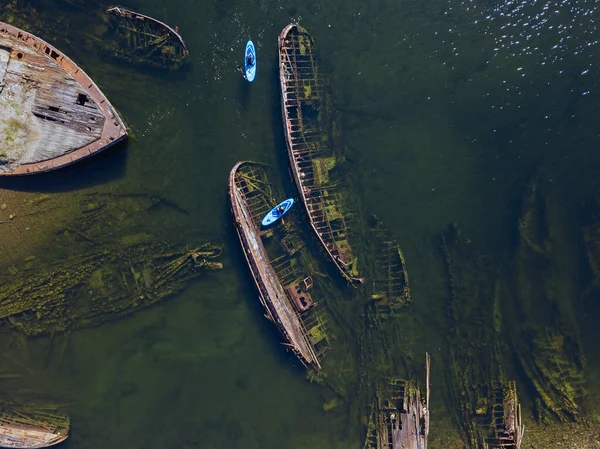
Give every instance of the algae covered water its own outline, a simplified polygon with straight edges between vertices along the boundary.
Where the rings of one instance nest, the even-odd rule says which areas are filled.
[[[0,20],[11,21],[54,44],[84,68],[118,109],[132,133],[127,144],[68,169],[37,177],[0,180],[1,267],[5,275],[38,275],[84,254],[122,249],[141,242],[173,242],[190,250],[208,241],[223,246],[223,270],[203,273],[174,296],[134,315],[95,327],[30,339],[11,333],[0,333],[0,395],[11,400],[59,404],[72,417],[72,435],[65,445],[73,448],[130,447],[361,448],[364,435],[363,411],[342,400],[333,409],[328,388],[307,381],[304,369],[278,345],[278,336],[263,316],[231,223],[227,192],[228,171],[239,159],[267,162],[285,183],[288,176],[277,74],[277,35],[291,21],[299,21],[313,36],[331,84],[349,171],[357,178],[349,187],[366,214],[376,212],[403,249],[411,281],[412,303],[397,331],[401,343],[394,348],[403,376],[421,376],[425,350],[432,356],[432,404],[430,448],[461,447],[460,415],[453,399],[464,379],[481,379],[485,360],[474,360],[468,345],[476,339],[495,340],[506,377],[516,381],[527,430],[550,428],[559,420],[570,422],[584,416],[594,424],[599,386],[595,380],[600,360],[592,349],[600,338],[593,324],[598,311],[594,267],[600,159],[597,153],[598,37],[599,6],[593,1],[491,2],[349,2],[133,1],[128,7],[178,27],[190,51],[189,64],[172,73],[119,61],[102,50],[103,23],[99,16],[109,3],[57,0],[40,2],[15,0],[0,5]],[[562,368],[577,404],[577,417],[550,411],[540,398],[528,359],[546,347],[573,340],[564,358],[573,364]],[[247,39],[254,41],[262,65],[252,86],[237,71]],[[561,447],[576,447],[579,435],[572,427]],[[463,284],[460,294],[449,294],[448,277]],[[476,368],[448,371],[453,359]],[[567,411],[571,396],[558,391]],[[460,229],[459,239],[448,234],[448,229]],[[340,295],[356,295],[340,286]],[[556,385],[549,374],[544,385]]]

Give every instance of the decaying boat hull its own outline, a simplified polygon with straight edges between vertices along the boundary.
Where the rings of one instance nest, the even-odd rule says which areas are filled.
[[[112,48],[113,55],[133,62],[142,63],[161,68],[176,69],[182,66],[189,54],[184,41],[177,30],[154,18],[127,9],[121,6],[112,6],[108,8],[110,31],[108,39],[114,39],[119,43]]]
[[[565,277],[565,273],[573,269],[576,258],[570,251],[571,244],[566,240],[561,208],[556,203],[551,188],[544,184],[539,177],[533,177],[524,195],[523,207],[518,226],[519,240],[514,262],[516,294],[510,308],[524,325],[511,335],[522,369],[535,392],[535,412],[538,419],[543,422],[548,415],[564,422],[576,421],[582,419],[584,412],[582,401],[586,391],[584,372],[585,360],[579,334],[579,319],[573,299],[577,297],[577,291]]]
[[[449,344],[445,366],[450,401],[449,408],[457,412],[454,418],[467,448],[472,449],[520,449],[524,428],[521,423],[521,416],[515,383],[506,379],[502,363],[499,331],[502,326],[501,305],[503,298],[499,290],[502,282],[494,280],[495,268],[490,260],[483,256],[469,239],[465,239],[455,223],[440,237],[447,271],[450,297],[449,329],[448,338]]]
[[[222,268],[221,264],[211,260],[220,255],[220,248],[209,244],[193,249],[182,250],[174,246],[154,242],[124,247],[121,241],[118,247],[92,252],[57,263],[40,272],[32,274],[24,272],[0,281],[3,287],[0,293],[0,328],[9,327],[16,329],[29,336],[38,336],[101,324],[109,320],[129,315],[140,309],[148,307],[183,290],[189,281],[197,277],[205,270],[218,270]]]
[[[413,382],[395,378],[391,379],[378,389],[376,402],[371,415],[364,449],[427,449],[429,426],[429,384],[430,362],[428,353],[426,359],[426,371],[427,375],[426,398],[422,400],[418,386]]]
[[[287,346],[299,359],[305,365],[320,368],[320,361],[304,325],[294,307],[273,267],[261,238],[261,234],[249,206],[251,194],[255,187],[246,181],[239,171],[243,168],[253,164],[249,162],[240,162],[232,168],[229,179],[229,191],[236,230],[247,262],[259,294],[259,298],[266,312],[266,318],[273,322],[285,340],[283,344]]]
[[[49,171],[72,164],[101,151],[126,138],[127,132],[121,119],[108,100],[92,80],[74,62],[53,46],[31,34],[0,21],[0,102],[3,106],[0,112],[0,175],[25,175]]]
[[[411,299],[406,263],[401,249],[387,228],[379,218],[373,216],[371,221],[370,228],[375,241],[373,258],[375,262],[376,268],[373,278],[372,295],[379,317],[386,318],[410,303]]]
[[[49,412],[43,412],[20,409],[6,409],[0,405],[0,447],[19,449],[31,449],[42,448],[55,445],[64,441],[68,438],[69,426],[69,419],[67,415]]]
[[[362,279],[358,277],[357,260],[350,242],[349,217],[343,206],[343,196],[340,190],[341,179],[333,179],[340,170],[341,158],[333,152],[332,136],[324,129],[331,126],[326,96],[319,76],[317,64],[313,54],[311,37],[303,28],[295,24],[289,24],[281,33],[278,40],[279,52],[279,74],[280,78],[282,110],[287,148],[294,179],[301,197],[312,227],[324,248],[342,275],[351,283],[361,283]]]

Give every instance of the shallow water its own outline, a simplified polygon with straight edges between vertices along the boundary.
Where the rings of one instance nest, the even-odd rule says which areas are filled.
[[[465,234],[499,261],[509,263],[525,186],[533,174],[540,174],[563,212],[576,260],[586,265],[580,230],[586,205],[596,198],[600,189],[597,118],[599,5],[593,1],[349,2],[213,1],[134,1],[126,6],[179,27],[191,53],[189,66],[175,74],[133,67],[84,48],[77,39],[94,36],[95,19],[82,6],[61,6],[61,15],[52,18],[54,0],[37,9],[43,21],[63,20],[66,28],[54,36],[45,34],[41,22],[30,29],[64,51],[90,74],[121,113],[133,133],[125,148],[117,148],[78,166],[36,178],[1,182],[0,198],[17,202],[30,193],[45,192],[68,200],[80,190],[117,193],[157,191],[189,213],[171,215],[151,228],[156,239],[174,238],[190,245],[219,238],[225,243],[224,271],[207,274],[178,296],[130,318],[96,328],[71,333],[62,356],[60,338],[34,340],[27,352],[4,340],[11,371],[21,376],[15,383],[28,399],[44,395],[64,404],[72,419],[72,436],[66,446],[75,448],[128,447],[361,448],[360,424],[342,407],[324,413],[325,390],[306,381],[303,372],[278,344],[276,334],[264,319],[233,232],[227,198],[227,173],[238,159],[268,162],[287,175],[277,78],[277,35],[290,20],[297,20],[312,33],[332,82],[349,164],[360,180],[352,188],[366,211],[377,212],[394,233],[407,258],[419,334],[408,337],[411,347],[406,359],[418,364],[426,350],[432,354],[432,445],[449,415],[444,405],[443,359],[446,284],[436,236],[451,222],[459,222]],[[11,229],[23,240],[23,253],[2,252],[5,267],[32,253],[47,262],[62,254],[50,225],[30,240],[22,229]],[[252,38],[258,50],[258,75],[252,86],[244,82],[237,71],[247,38]],[[580,296],[592,282],[589,272],[564,272]],[[600,359],[588,350],[588,378],[597,371]],[[585,319],[580,330],[586,342],[598,339]],[[61,212],[51,220],[70,219],[69,211]],[[592,382],[589,402],[598,396]]]

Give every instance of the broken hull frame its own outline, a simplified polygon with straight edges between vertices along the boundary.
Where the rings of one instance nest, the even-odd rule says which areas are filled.
[[[239,168],[245,164],[254,164],[248,160],[237,163],[231,170],[229,178],[229,192],[236,231],[247,263],[259,295],[259,299],[266,312],[265,317],[275,325],[285,341],[281,343],[294,353],[305,367],[321,368],[321,364],[304,326],[289,299],[281,282],[272,266],[261,239],[261,234],[253,220],[247,204],[236,183],[236,175]]]
[[[284,44],[289,33],[295,28],[302,29],[299,25],[293,23],[288,25],[283,29],[278,38],[279,70],[279,75],[281,94],[281,103],[287,151],[294,180],[306,212],[308,216],[311,227],[316,234],[322,246],[344,278],[354,286],[363,282],[362,278],[352,275],[340,258],[333,253],[330,244],[326,243],[322,234],[315,223],[315,218],[310,210],[307,197],[300,172],[298,162],[294,154],[294,145],[289,114],[287,110],[288,96],[287,92],[288,86],[288,81],[286,73],[286,54],[284,50]],[[299,102],[297,107],[300,108]]]
[[[162,21],[126,8],[125,7],[116,5],[117,6],[111,6],[106,10],[107,14],[124,19],[128,19],[134,22],[142,22],[149,23],[153,26],[167,31],[173,42],[179,45],[179,52],[174,48],[175,54],[171,60],[173,65],[164,65],[150,59],[142,60],[138,60],[132,56],[126,56],[126,52],[114,54],[114,56],[133,62],[143,62],[151,66],[170,69],[178,69],[184,64],[189,55],[189,52],[184,40],[177,30]]]
[[[0,171],[0,176],[14,176],[35,174],[52,171],[73,164],[98,153],[124,140],[127,136],[127,131],[123,122],[114,108],[92,79],[69,58],[56,48],[45,41],[25,31],[0,21],[0,35],[8,36],[26,45],[44,56],[53,60],[76,80],[89,97],[103,114],[105,121],[100,138],[82,147],[56,157],[43,161],[22,164],[13,170],[4,172]]]

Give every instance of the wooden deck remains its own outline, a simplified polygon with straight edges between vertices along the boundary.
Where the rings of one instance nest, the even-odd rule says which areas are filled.
[[[318,346],[322,343],[319,338],[315,339],[319,332],[309,333],[300,315],[304,311],[312,304],[308,293],[313,282],[307,279],[286,289],[280,277],[289,273],[285,266],[274,267],[275,261],[271,261],[262,239],[265,233],[260,231],[260,220],[276,203],[268,204],[265,200],[264,189],[255,182],[257,170],[263,170],[259,165],[251,162],[240,162],[232,168],[229,179],[229,191],[236,230],[253,279],[257,288],[260,301],[266,312],[265,317],[273,322],[283,337],[283,344],[294,353],[305,366],[321,368]],[[288,242],[291,248],[295,248],[293,242]],[[293,299],[296,291],[298,293],[297,298]]]
[[[519,403],[516,388],[516,384],[513,380],[505,383],[498,382],[491,386],[487,403],[484,411],[483,409],[478,417],[478,422],[481,427],[484,434],[484,438],[486,449],[520,449],[521,447],[525,429],[522,424],[521,413],[521,407]]]
[[[177,27],[174,29],[165,23],[151,17],[128,9],[121,6],[111,6],[106,10],[110,17],[110,34],[117,39],[118,45],[113,48],[115,56],[134,62],[144,63],[157,67],[172,69],[178,69],[190,54],[183,39],[179,33]]]
[[[361,283],[362,279],[358,277],[357,260],[349,241],[350,237],[348,225],[351,218],[343,206],[340,172],[341,158],[334,153],[332,146],[332,135],[327,130],[330,112],[313,50],[313,40],[305,29],[296,24],[289,24],[281,33],[278,40],[282,110],[287,147],[294,179],[311,224],[321,243],[343,276],[352,283]]]
[[[68,437],[70,423],[67,415],[48,412],[44,412],[23,410],[5,410],[0,405],[0,447],[5,448],[34,449],[52,446],[65,441]]]
[[[371,416],[364,449],[427,449],[429,426],[429,393],[430,359],[427,353],[426,358],[426,398],[422,401],[417,383],[396,378],[390,379],[388,383],[378,390],[377,399]]]
[[[124,124],[111,104],[92,80],[74,62],[53,46],[31,34],[0,21],[0,123],[0,175],[23,175],[45,172],[69,165],[107,148],[124,139],[128,135]]]

